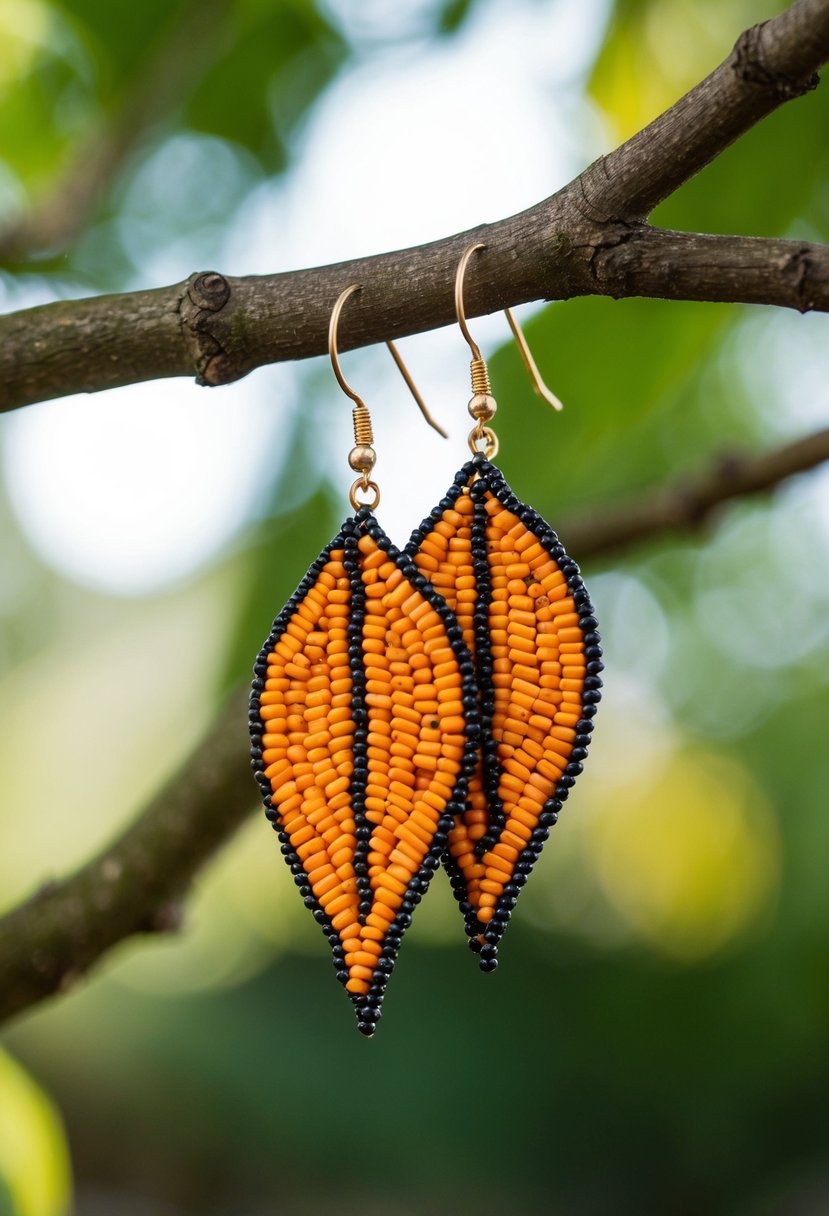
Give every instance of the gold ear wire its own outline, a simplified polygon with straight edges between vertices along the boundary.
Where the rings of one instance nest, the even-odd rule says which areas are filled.
[[[470,366],[473,397],[469,403],[469,412],[478,422],[469,437],[469,444],[474,453],[482,449],[490,460],[497,452],[498,440],[491,428],[485,425],[495,414],[497,405],[492,395],[487,365],[477,344],[472,337],[467,324],[463,300],[463,282],[468,263],[473,253],[487,248],[482,242],[468,247],[460,259],[455,278],[455,309],[458,323],[472,353]],[[532,355],[521,327],[510,308],[504,310],[513,334],[523,363],[530,377],[535,392],[555,410],[562,410],[562,404],[545,383]]]
[[[504,311],[514,336],[519,353],[533,385],[535,392],[556,411],[561,411],[564,407],[560,400],[545,383],[527,343],[526,338],[520,325],[510,308],[505,308]]]
[[[361,284],[352,284],[341,293],[334,305],[329,322],[328,341],[328,351],[335,376],[343,392],[355,403],[352,413],[355,445],[348,457],[350,467],[360,475],[350,488],[349,496],[351,504],[356,512],[364,504],[375,510],[380,500],[379,486],[369,476],[376,462],[373,431],[369,410],[362,399],[348,383],[341,369],[337,347],[337,334],[340,315],[346,300],[354,293],[363,289]],[[371,493],[372,497],[363,504],[357,496],[359,491],[365,495]]]
[[[387,340],[386,344],[404,380],[416,402],[427,424],[440,434],[443,438],[448,438],[448,433],[432,417],[404,362],[396,345],[392,340]]]
[[[341,293],[334,305],[329,322],[328,351],[336,379],[343,392],[354,402],[353,418],[355,446],[349,454],[349,466],[361,475],[350,489],[350,501],[356,511],[361,505],[369,505],[373,511],[380,502],[380,492],[376,483],[369,478],[376,461],[372,423],[368,408],[363,400],[350,385],[342,372],[337,346],[337,336],[339,320],[344,304],[351,295],[362,290],[362,284],[352,284]],[[428,425],[444,437],[448,438],[447,432],[434,420],[424,402],[394,342],[389,339],[386,343],[402,376]],[[373,498],[366,504],[361,503],[357,497],[358,492],[365,494],[372,492]]]

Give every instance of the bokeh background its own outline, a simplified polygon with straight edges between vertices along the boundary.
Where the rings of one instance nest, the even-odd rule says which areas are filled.
[[[607,687],[590,761],[513,918],[497,975],[479,974],[441,873],[409,932],[376,1039],[362,1041],[329,965],[326,945],[295,891],[251,789],[251,820],[201,877],[179,936],[122,946],[82,988],[19,1019],[6,1033],[0,1061],[0,1213],[4,1216],[291,1216],[510,1213],[822,1216],[829,1210],[829,578],[829,476],[818,470],[726,511],[699,535],[668,535],[585,567],[607,645]],[[140,0],[0,0],[0,234],[85,165],[115,131],[121,143],[102,195],[71,236],[9,254],[0,272],[3,311],[62,297],[166,284],[208,267],[236,274],[289,269],[420,242],[531,206],[651,118],[722,59],[741,30],[784,6],[751,0],[369,0]],[[325,360],[264,369],[220,391],[173,380],[31,407],[3,420],[0,501],[0,908],[85,859],[135,814],[209,727],[226,692],[243,681],[271,620],[346,511],[348,414]],[[826,424],[829,352],[823,319],[716,305],[587,299],[522,310],[536,357],[567,409],[555,417],[533,397],[500,316],[472,327],[492,357],[504,469],[515,490],[554,523],[684,479],[731,450],[760,450]],[[657,211],[656,223],[688,229],[829,240],[829,94],[825,87],[775,113]],[[446,485],[465,455],[467,349],[454,328],[402,344],[426,399],[452,434],[448,443],[426,430],[382,350],[349,354],[346,373],[375,409],[384,526],[401,543]]]

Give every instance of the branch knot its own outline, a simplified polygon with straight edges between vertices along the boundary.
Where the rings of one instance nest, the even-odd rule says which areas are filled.
[[[769,66],[765,52],[765,32],[770,23],[763,22],[743,32],[735,44],[732,56],[732,67],[738,79],[770,93],[778,104],[800,96],[816,88],[819,83],[819,75],[815,72],[800,78],[791,77]]]
[[[231,368],[225,341],[225,327],[216,320],[232,296],[230,282],[219,272],[207,271],[191,275],[186,284],[186,289],[180,301],[180,312],[183,336],[193,358],[197,384],[205,386],[214,386],[236,378]]]

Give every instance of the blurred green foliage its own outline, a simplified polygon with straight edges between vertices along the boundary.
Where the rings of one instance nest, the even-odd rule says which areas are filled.
[[[817,474],[782,489],[768,502],[740,504],[701,536],[668,537],[587,569],[608,646],[607,694],[590,763],[511,924],[498,974],[482,978],[461,942],[460,922],[440,874],[414,923],[374,1042],[362,1042],[330,972],[325,944],[296,897],[271,835],[257,817],[204,875],[179,940],[129,944],[90,986],[31,1015],[8,1033],[9,1048],[61,1107],[71,1150],[79,1215],[314,1213],[400,1216],[421,1212],[820,1216],[829,1209],[829,892],[826,888],[829,678],[829,533],[825,478]],[[0,546],[3,556],[0,710],[0,897],[5,904],[89,854],[184,757],[227,689],[244,680],[267,623],[336,526],[342,509],[326,482],[314,440],[322,423],[310,377],[307,408],[283,439],[287,449],[238,543],[192,579],[136,604],[96,595],[48,571],[0,500]],[[539,363],[568,408],[555,418],[534,399],[511,346],[492,358],[504,470],[518,493],[553,521],[683,478],[733,447],[760,447],[805,425],[795,364],[826,368],[801,329],[729,306],[587,299],[549,306],[527,325]],[[205,69],[134,145],[72,249],[7,269],[7,291],[125,288],[165,249],[186,274],[233,211],[274,174],[288,171],[315,99],[358,55],[327,4],[243,0],[225,5],[222,35]],[[9,212],[41,197],[116,108],[185,4],[0,0],[0,201]],[[823,89],[776,112],[660,208],[655,222],[679,228],[829,238],[829,95]],[[579,105],[605,123],[607,147],[643,124],[714,65],[743,26],[777,11],[738,0],[616,0],[590,78],[579,83]],[[62,1130],[32,1080],[0,1056],[0,1112],[39,1163],[23,1173],[0,1136],[0,1214],[60,1216],[68,1207]],[[455,1],[425,6],[420,36],[460,36],[479,6]],[[61,728],[43,757],[43,726],[57,719]],[[810,406],[814,420],[826,413],[825,386]]]

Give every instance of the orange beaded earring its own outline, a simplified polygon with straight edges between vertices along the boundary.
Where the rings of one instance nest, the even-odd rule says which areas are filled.
[[[460,626],[411,558],[394,548],[373,515],[381,494],[371,475],[376,460],[369,410],[343,378],[337,354],[337,326],[343,304],[360,286],[352,285],[339,296],[330,319],[329,352],[338,383],[352,400],[355,443],[348,462],[359,475],[349,494],[354,513],[320,555],[276,620],[255,664],[250,710],[253,767],[266,807],[301,895],[330,943],[336,972],[355,1006],[360,1032],[371,1036],[380,1016],[384,991],[404,934],[447,845],[448,831],[463,815],[469,780],[476,764],[478,702],[473,664]]]
[[[601,647],[591,603],[575,562],[568,557],[552,528],[531,508],[520,502],[492,461],[499,443],[489,424],[496,411],[485,361],[469,333],[463,307],[463,280],[468,260],[482,245],[473,245],[465,251],[456,274],[455,305],[459,324],[472,352],[472,397],[468,408],[476,423],[468,439],[474,458],[462,467],[443,500],[415,532],[405,550],[454,612],[474,661],[479,700],[481,743],[463,811],[455,813],[444,858],[473,950],[480,955],[480,968],[489,972],[497,967],[497,949],[517,900],[585,758],[600,695]],[[509,316],[523,356],[538,385],[540,378],[516,322]],[[546,400],[562,408],[546,389]]]

